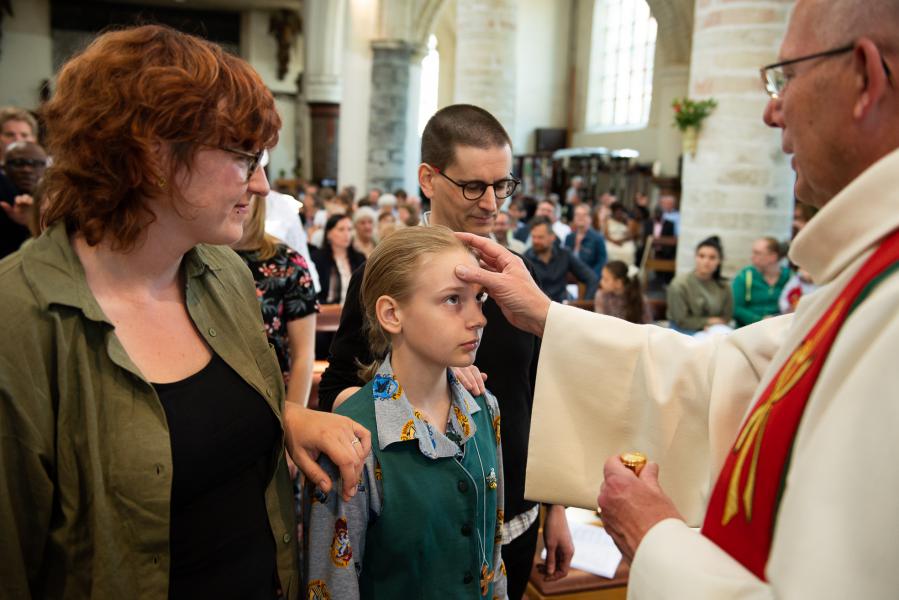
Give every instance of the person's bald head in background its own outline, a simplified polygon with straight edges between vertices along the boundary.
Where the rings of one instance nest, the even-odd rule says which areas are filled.
[[[41,146],[33,142],[25,141],[19,141],[11,144],[7,147],[3,161],[4,171],[20,193],[33,194],[36,186],[45,173],[47,165],[47,154]]]

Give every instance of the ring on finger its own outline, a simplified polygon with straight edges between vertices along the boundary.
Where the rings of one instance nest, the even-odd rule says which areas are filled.
[[[352,445],[361,444],[361,440],[357,437],[353,437],[355,438],[350,442],[351,444]]]

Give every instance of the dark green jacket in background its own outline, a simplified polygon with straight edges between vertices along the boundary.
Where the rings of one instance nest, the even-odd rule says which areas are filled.
[[[67,598],[166,599],[168,592],[170,563],[169,540],[172,473],[171,447],[166,417],[155,390],[132,363],[88,287],[83,269],[62,226],[56,225],[21,250],[0,262],[0,303],[3,309],[2,346],[0,350],[0,598]],[[185,255],[183,265],[189,314],[204,339],[223,360],[264,397],[280,421],[284,395],[278,363],[266,340],[251,274],[238,256],[229,248],[200,245]],[[266,504],[277,551],[277,568],[286,598],[294,599],[299,588],[294,504],[284,458],[283,441],[271,447],[271,479],[266,490]]]

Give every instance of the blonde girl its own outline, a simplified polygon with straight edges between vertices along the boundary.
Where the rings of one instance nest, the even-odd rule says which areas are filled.
[[[334,410],[366,426],[372,433],[372,452],[368,457],[354,497],[348,501],[337,495],[313,494],[307,525],[307,594],[309,598],[376,599],[441,597],[451,599],[506,598],[504,568],[501,562],[503,487],[498,404],[490,393],[473,398],[453,376],[449,368],[472,365],[485,322],[481,307],[486,298],[483,288],[462,282],[453,274],[456,264],[478,265],[474,257],[449,229],[437,226],[404,228],[382,240],[367,261],[361,292],[372,353],[381,360],[363,368],[367,385]],[[326,457],[320,463],[326,472],[336,477],[336,469]]]

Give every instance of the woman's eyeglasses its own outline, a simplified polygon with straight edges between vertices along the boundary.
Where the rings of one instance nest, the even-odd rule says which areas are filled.
[[[215,146],[219,149],[236,155],[245,158],[247,171],[245,178],[245,182],[249,182],[253,175],[256,171],[262,161],[266,150],[263,149],[256,153],[251,153],[231,148]]]
[[[200,145],[220,150],[242,157],[246,165],[245,183],[248,183],[256,171],[260,164],[264,161],[268,151],[264,148],[256,153],[252,153],[237,149],[221,146],[211,144],[199,143]]]

